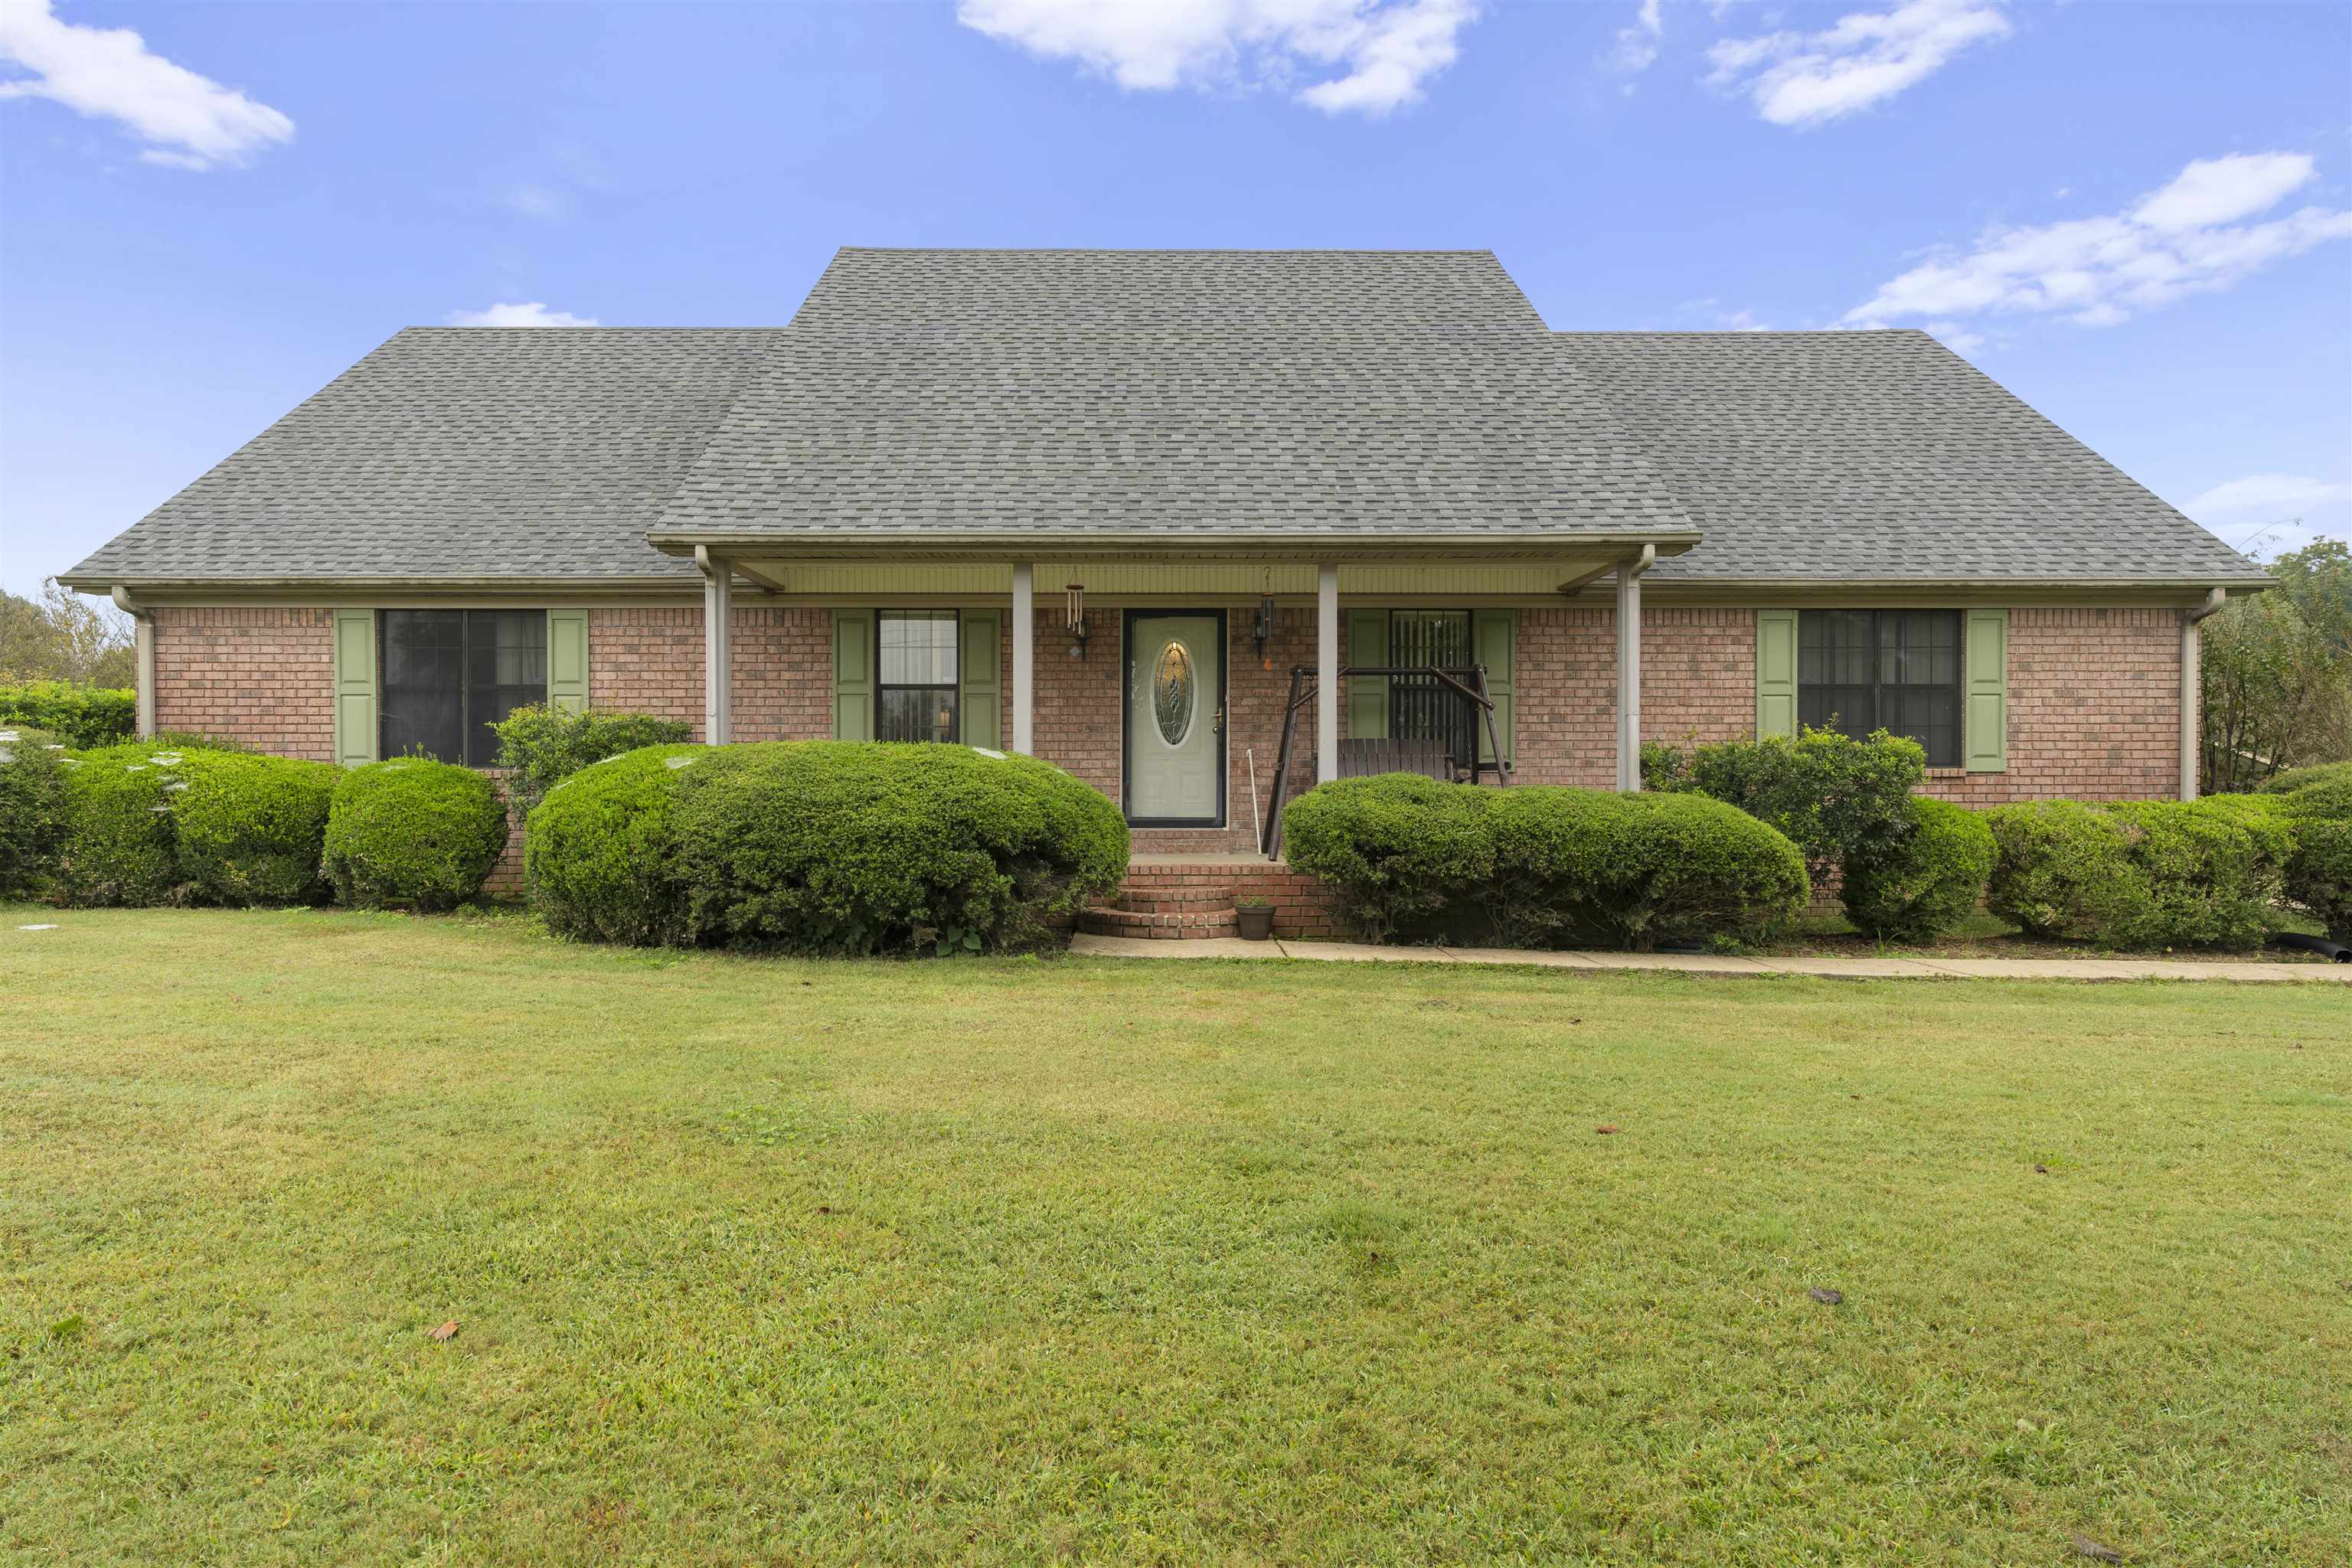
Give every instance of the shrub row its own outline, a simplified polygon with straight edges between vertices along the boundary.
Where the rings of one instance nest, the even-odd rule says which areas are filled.
[[[2223,795],[2189,803],[2046,801],[1998,807],[1985,814],[1998,847],[1986,898],[1990,911],[2037,936],[2087,941],[2116,948],[2146,950],[2181,946],[2254,948],[2276,927],[2289,865],[2296,850],[2295,823],[2276,803],[2261,796]]]
[[[105,746],[130,740],[136,730],[136,701],[133,690],[87,687],[61,681],[37,681],[0,687],[0,730],[13,727],[36,729],[48,732],[56,742],[76,749]]]
[[[2285,868],[2284,889],[2287,900],[2320,922],[2331,936],[2352,942],[2352,762],[2293,771],[2269,782],[2261,799],[2273,805],[2294,836],[2294,847]]]
[[[1801,848],[1813,891],[1823,893],[1838,880],[1849,860],[1860,855],[1885,858],[1893,842],[1911,836],[1917,819],[1908,811],[1914,793],[1925,779],[1926,752],[1916,742],[1879,730],[1862,742],[1831,730],[1806,728],[1795,738],[1775,737],[1705,745],[1687,752],[1654,742],[1642,747],[1644,789],[1669,792],[1696,792],[1731,805],[1780,830]]]
[[[1804,858],[1786,836],[1734,807],[1696,794],[1616,794],[1555,786],[1524,786],[1499,791],[1395,774],[1325,784],[1288,805],[1283,822],[1290,862],[1325,880],[1344,917],[1372,940],[1446,938],[1528,947],[1603,946],[1646,950],[1663,942],[1763,936],[1802,907],[1808,888]]]
[[[529,817],[525,852],[534,903],[554,931],[578,938],[643,944],[717,945],[821,954],[1021,951],[1041,943],[1055,920],[1116,889],[1125,871],[1129,836],[1109,799],[1048,763],[959,746],[802,742],[705,747],[674,744],[645,748],[582,770],[558,784]]]

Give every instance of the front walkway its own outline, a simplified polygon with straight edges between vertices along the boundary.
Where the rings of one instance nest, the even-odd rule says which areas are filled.
[[[1531,965],[1579,970],[1666,970],[1692,973],[1813,975],[1844,978],[1992,978],[2093,981],[2163,979],[2205,981],[2352,983],[2352,964],[2140,959],[1996,959],[1783,957],[1384,946],[1339,942],[1281,940],[1249,942],[1234,938],[1165,941],[1082,934],[1072,939],[1072,955],[1153,959],[1232,959],[1393,962]]]

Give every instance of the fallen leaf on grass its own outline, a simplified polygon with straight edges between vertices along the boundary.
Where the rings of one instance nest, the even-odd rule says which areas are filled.
[[[1595,1131],[1598,1135],[1609,1135],[1617,1133],[1620,1130],[1615,1124],[1602,1124],[1596,1127]]]
[[[2046,1165],[2037,1163],[2033,1167],[2034,1173],[2047,1175],[2052,1173]]]
[[[2078,1532],[2073,1532],[2071,1537],[2074,1549],[2084,1556],[2108,1563],[2120,1563],[2126,1560],[2121,1552]]]
[[[454,1337],[458,1331],[458,1323],[453,1320],[445,1322],[428,1332],[428,1339],[436,1342],[445,1342]]]
[[[1812,1300],[1824,1304],[1834,1305],[1841,1303],[1843,1300],[1842,1291],[1829,1288],[1816,1287],[1811,1289],[1808,1293]]]

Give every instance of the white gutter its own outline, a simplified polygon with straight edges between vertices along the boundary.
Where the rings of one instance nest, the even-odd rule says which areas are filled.
[[[2225,588],[2214,585],[2200,606],[2183,613],[2179,637],[2180,664],[2180,709],[2179,797],[2185,802],[2198,799],[2200,770],[2201,741],[2200,688],[2201,684],[2201,622],[2223,607],[2228,597]]]
[[[139,604],[126,586],[117,584],[111,587],[110,596],[117,607],[131,617],[134,623],[136,730],[140,739],[152,737],[157,729],[154,620],[152,610]]]

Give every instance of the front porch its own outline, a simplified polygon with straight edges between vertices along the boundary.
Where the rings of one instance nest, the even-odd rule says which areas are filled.
[[[799,711],[824,713],[836,738],[949,740],[1038,755],[1092,784],[1121,805],[1141,867],[1159,858],[1279,857],[1271,831],[1288,798],[1344,773],[1400,766],[1505,780],[1518,759],[1517,718],[1531,692],[1518,675],[1518,622],[1526,612],[1614,602],[1617,647],[1572,675],[1584,697],[1600,697],[1617,743],[1592,748],[1588,728],[1573,758],[1548,758],[1537,776],[1639,788],[1641,574],[1658,553],[1656,542],[1614,540],[1549,544],[1407,553],[1391,547],[1318,562],[1258,558],[800,559],[696,549],[703,587],[703,737],[716,743],[774,732],[759,717],[739,731],[738,697],[770,709],[777,686],[824,679],[826,671],[768,669],[779,646],[822,647],[807,632],[737,650],[733,632],[762,620],[757,611],[822,610],[829,619],[831,703],[795,701]],[[920,617],[929,644],[909,655],[900,627]],[[929,661],[930,686],[909,686],[908,661]],[[1548,714],[1555,701],[1548,684],[1532,693]],[[1549,660],[1529,679],[1559,679]]]

